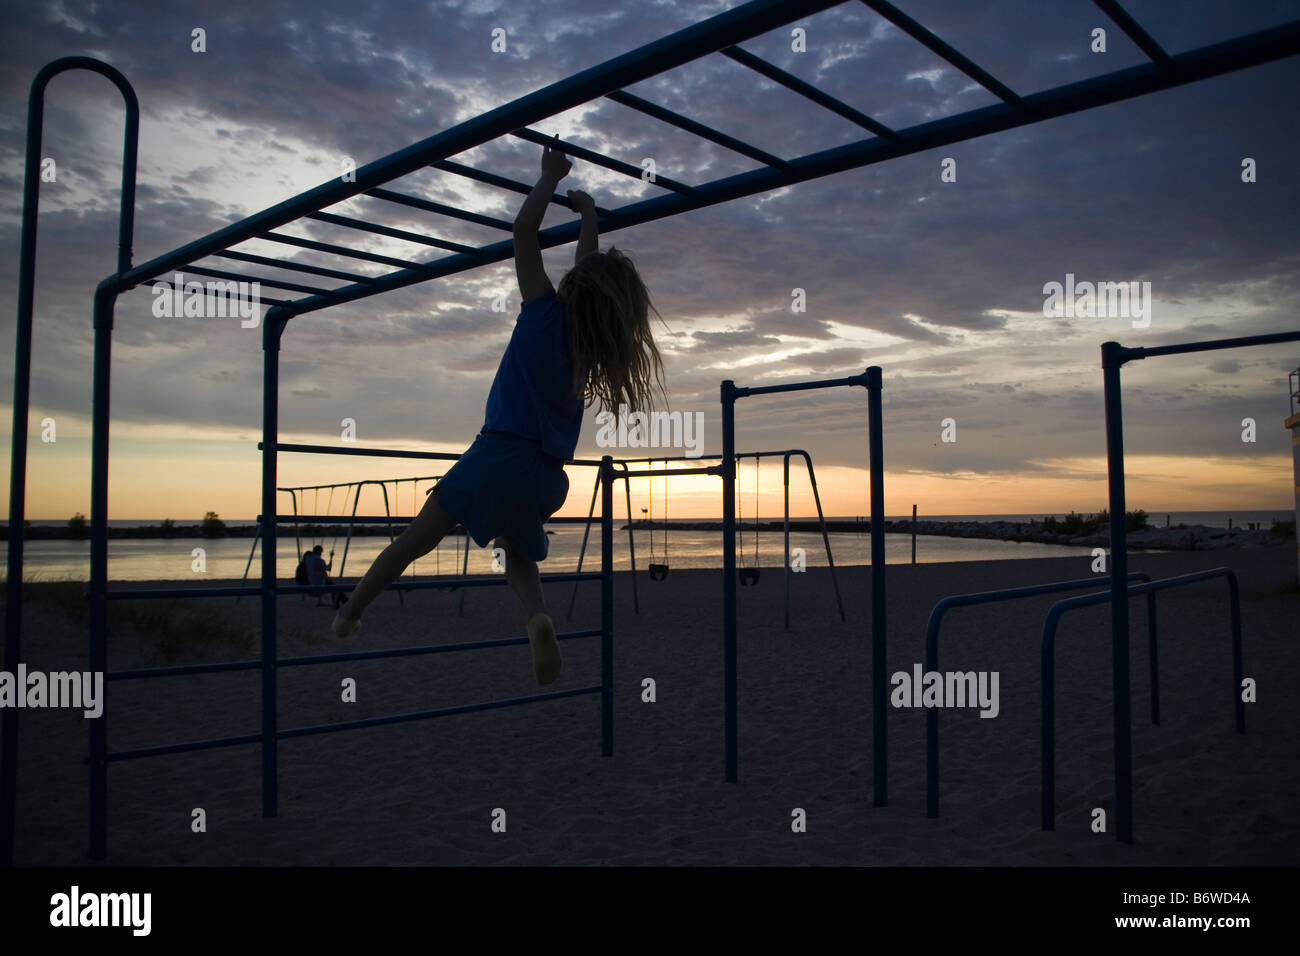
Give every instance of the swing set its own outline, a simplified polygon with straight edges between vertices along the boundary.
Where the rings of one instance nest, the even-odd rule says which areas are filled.
[[[648,573],[650,580],[660,582],[668,576],[671,565],[668,550],[668,517],[669,477],[699,473],[694,469],[669,468],[670,463],[723,460],[722,455],[704,455],[699,457],[677,456],[618,460],[614,461],[615,479],[624,481],[634,614],[639,615],[639,591],[629,483],[633,477],[645,477],[647,481],[646,527],[649,533],[651,551]],[[801,448],[780,450],[738,453],[732,459],[738,469],[740,460],[753,458],[755,462],[754,556],[752,565],[746,565],[743,559],[737,573],[739,584],[752,587],[760,579],[758,463],[765,457],[781,457],[783,462],[784,610],[784,630],[790,630],[792,591],[792,569],[790,538],[790,461],[792,457],[801,457],[806,465],[838,611],[842,621],[847,621],[812,461],[809,453]],[[653,481],[662,478],[663,498],[662,546],[657,554],[654,544],[655,517],[653,498]],[[598,477],[594,488],[575,573],[581,573],[586,553],[592,521],[599,520],[595,513],[596,498],[601,483]],[[579,582],[574,582],[566,619],[573,619]],[[630,474],[627,466],[645,464],[645,471]],[[655,463],[663,464],[663,471],[654,470]],[[737,486],[736,503],[740,502],[740,492]]]

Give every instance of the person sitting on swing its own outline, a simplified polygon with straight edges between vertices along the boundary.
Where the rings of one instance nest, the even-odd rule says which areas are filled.
[[[303,556],[303,563],[307,577],[307,583],[314,586],[325,585],[332,583],[328,573],[332,568],[332,551],[331,561],[327,562],[323,557],[323,545],[317,545]],[[340,593],[332,594],[332,603],[327,605],[324,599],[326,595],[318,592],[316,607],[331,606],[337,609],[346,598]]]

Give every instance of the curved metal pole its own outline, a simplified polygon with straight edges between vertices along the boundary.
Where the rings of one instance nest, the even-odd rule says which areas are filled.
[[[51,61],[36,74],[29,93],[17,316],[11,463],[4,670],[16,672],[21,652],[21,639],[25,501],[35,271],[45,88],[54,77],[69,70],[83,69],[100,74],[113,82],[123,97],[125,109],[122,183],[120,199],[117,274],[130,271],[138,142],[139,110],[136,94],[127,79],[115,68],[91,57],[75,56]],[[0,865],[11,865],[14,851],[18,716],[16,708],[5,708],[0,716]],[[98,552],[106,564],[107,515],[95,516],[92,496],[92,566]],[[111,328],[111,302],[106,311],[108,328],[96,329],[96,348],[107,342]],[[107,397],[107,380],[102,391],[96,390],[96,397]],[[102,532],[104,539],[97,548],[96,536]],[[96,293],[97,314],[100,293]]]

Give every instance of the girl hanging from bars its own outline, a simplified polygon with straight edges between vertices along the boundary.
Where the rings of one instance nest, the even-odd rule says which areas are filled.
[[[543,524],[563,505],[570,485],[562,464],[574,456],[585,408],[593,404],[618,415],[620,403],[634,410],[651,411],[655,394],[664,395],[663,371],[648,319],[654,305],[632,261],[618,249],[598,250],[597,212],[592,198],[582,191],[568,190],[569,205],[582,216],[574,266],[563,276],[557,293],[544,269],[538,231],[556,187],[571,169],[571,162],[558,148],[544,147],[539,180],[521,206],[514,222],[515,267],[523,306],[489,392],[484,425],[470,447],[440,481],[413,522],[376,559],[332,622],[335,634],[342,638],[355,629],[365,608],[415,560],[431,551],[460,522],[480,548],[491,541],[504,551],[506,580],[522,602],[536,678],[544,686],[559,677],[562,661],[552,619],[547,613],[538,567],[549,551]]]

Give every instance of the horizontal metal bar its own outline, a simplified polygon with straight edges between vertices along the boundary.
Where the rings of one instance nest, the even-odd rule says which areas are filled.
[[[859,375],[836,379],[793,383],[782,385],[751,387],[734,387],[733,394],[737,397],[744,397],[758,395],[846,386],[867,386],[867,376],[865,372]]]
[[[214,256],[244,262],[311,274],[353,282],[374,282],[373,277],[310,265],[290,260],[282,260],[264,256],[232,251],[222,251],[213,254]]]
[[[458,460],[462,453],[442,453],[357,446],[337,446],[310,444],[278,443],[276,447],[277,453],[333,454],[375,457],[408,458],[438,460]],[[260,451],[263,447],[263,442],[258,442],[257,447]]]
[[[527,195],[532,194],[533,185],[515,180],[449,160],[443,160],[430,164],[430,168],[448,172],[483,183]],[[565,195],[552,194],[548,202],[572,211],[572,205]],[[609,210],[600,206],[595,206],[599,217],[612,215]]]
[[[1018,108],[1023,108],[1023,100],[1008,87],[957,50],[886,0],[860,0],[867,6],[957,68],[1008,104]]]
[[[1300,23],[1299,19],[1283,25],[1174,56],[1176,71],[1165,71],[1150,62],[1025,96],[1025,110],[1001,103],[938,119],[907,129],[894,140],[876,137],[820,151],[790,161],[787,170],[764,167],[698,186],[691,195],[666,194],[618,208],[605,233],[653,221],[821,177],[1052,118],[1126,100],[1300,53]],[[475,256],[452,255],[418,270],[408,270],[382,277],[374,286],[363,285],[341,288],[333,297],[298,300],[290,306],[294,316],[324,308],[511,258],[514,253],[512,240],[505,240],[477,249]],[[580,224],[575,221],[543,230],[537,235],[542,249],[565,244],[577,240]]]
[[[665,108],[626,91],[617,91],[607,95],[608,99],[658,119],[664,122],[772,167],[783,168],[787,166],[786,160]]]
[[[433,475],[431,476],[415,476],[381,479],[366,479],[328,484],[302,486],[278,487],[277,491],[286,493],[336,489],[342,487],[349,487],[368,484],[383,484],[401,482],[413,482],[428,481],[440,479],[442,475]]]
[[[189,265],[180,271],[226,280],[251,284],[258,283],[262,286],[304,293],[308,295],[330,297],[334,295],[334,291],[284,281],[255,276],[251,276],[233,273],[193,265]]]
[[[302,524],[319,526],[326,525],[345,525],[350,524],[365,525],[406,524],[413,520],[412,515],[316,515],[285,513],[277,513],[276,518],[277,526]],[[546,524],[586,523],[586,517],[566,516],[553,516],[547,519]],[[263,520],[263,515],[257,515],[254,520],[260,524]],[[622,479],[621,473],[617,478]]]
[[[262,593],[259,586],[232,586],[230,587],[210,587],[108,590],[104,596],[109,600],[139,600],[177,598],[203,598],[212,597],[216,598],[249,596]]]
[[[294,728],[277,731],[276,738],[283,739],[393,724],[494,709],[498,709],[532,703],[600,693],[604,688],[595,686],[481,703],[443,708],[404,714],[298,728]]]
[[[387,586],[387,590],[397,591],[430,590],[453,590],[464,588],[503,586],[509,584],[503,573],[484,576],[466,576],[452,575],[414,580],[407,579],[395,581]],[[348,592],[355,588],[355,583],[338,582],[324,585],[283,585],[276,588],[276,595],[306,594],[311,595]],[[540,580],[544,583],[598,580],[602,578],[601,572],[560,572],[540,575]]]
[[[213,749],[223,747],[259,743],[262,739],[260,734],[192,741],[184,743],[110,752],[105,755],[106,761],[113,762]]]
[[[738,63],[866,129],[878,136],[895,141],[899,139],[898,133],[867,115],[831,96],[814,86],[759,57],[739,47],[733,46],[719,52]]]
[[[413,656],[430,654],[490,649],[528,644],[529,637],[519,637],[453,644],[429,645],[395,649],[363,651],[278,659],[275,665],[284,667]],[[559,640],[573,640],[602,635],[598,628],[554,635]]]
[[[362,220],[330,213],[319,212],[307,214],[304,218],[344,227],[431,246],[467,255],[474,255],[478,252],[474,247],[463,244],[415,233]],[[424,265],[416,267],[423,269]]]
[[[676,68],[722,48],[756,37],[783,25],[839,4],[842,0],[752,0],[482,114],[357,169],[353,182],[334,176],[321,185],[142,264],[115,278],[120,288],[125,289],[290,222],[427,166],[620,89]]]
[[[513,222],[476,213],[446,204],[404,194],[381,188],[375,188],[366,191],[364,195],[461,220],[506,231],[513,231]]]
[[[1222,339],[1155,347],[1121,348],[1121,356],[1124,361],[1137,360],[1168,355],[1272,344],[1277,344],[1300,341],[1300,329],[1298,331]]]
[[[701,475],[721,476],[724,472],[720,465],[710,467],[690,468],[659,470],[629,470],[616,477],[620,479],[626,479],[646,477]]]
[[[1122,29],[1129,38],[1151,59],[1164,68],[1171,68],[1173,64],[1168,54],[1136,21],[1116,0],[1094,0],[1095,4]]]
[[[253,670],[261,668],[261,661],[257,660],[227,662],[154,668],[146,668],[109,672],[105,674],[105,680],[129,680],[146,678],[187,676],[199,674]]]
[[[401,268],[419,268],[421,264],[413,261],[387,256],[328,243],[272,232],[267,232],[255,238],[358,259]]]
[[[557,138],[549,136],[534,130],[525,128],[513,131],[511,135],[542,146],[553,146],[562,150],[565,154],[623,174],[635,179],[646,181],[678,193],[689,195],[695,188],[655,172],[653,180],[644,180],[642,167],[630,164]]]

